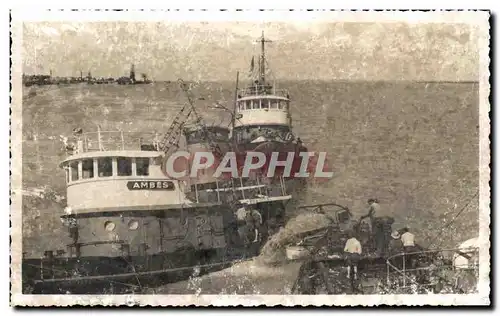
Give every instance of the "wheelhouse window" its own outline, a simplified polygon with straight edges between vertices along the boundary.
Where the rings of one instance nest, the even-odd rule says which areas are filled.
[[[274,99],[270,101],[271,103],[271,107],[269,108],[274,109],[278,109],[279,107],[279,102],[278,100],[274,100]]]
[[[246,105],[244,109],[247,110],[251,109],[252,107],[252,102],[251,100],[247,100],[246,102],[245,100]]]
[[[264,109],[269,109],[269,100],[265,99],[264,100],[260,100],[261,102],[261,108]]]
[[[117,160],[117,175],[120,176],[131,176],[132,174],[132,162],[131,158],[122,157],[118,157]]]
[[[112,171],[112,158],[108,157],[104,158],[99,158],[98,161],[98,171],[99,177],[108,177],[112,176],[113,172]]]
[[[260,108],[260,104],[259,100],[252,100],[252,108],[254,109],[258,109]]]
[[[70,180],[72,181],[76,181],[79,180],[78,173],[78,162],[76,161],[70,163],[70,172],[71,176]]]
[[[149,174],[149,158],[136,158],[136,172],[137,176],[148,176]]]
[[[283,110],[287,108],[286,103],[286,101],[282,100],[280,100],[279,103],[279,109],[282,110]]]
[[[93,178],[94,176],[94,170],[93,159],[86,159],[82,160],[82,178],[85,179]]]

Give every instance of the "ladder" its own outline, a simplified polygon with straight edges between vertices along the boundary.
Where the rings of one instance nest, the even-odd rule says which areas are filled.
[[[182,129],[191,115],[195,110],[191,95],[190,95],[188,86],[181,78],[178,81],[181,87],[186,94],[188,94],[188,99],[189,103],[184,105],[179,112],[178,112],[170,126],[166,132],[165,135],[158,145],[159,150],[167,153],[172,147],[179,148],[179,139],[182,133]]]
[[[182,129],[191,115],[195,115],[195,124],[200,125],[205,135],[205,137],[209,145],[210,149],[218,158],[222,157],[221,149],[211,138],[207,128],[199,114],[198,114],[194,105],[194,100],[189,86],[181,79],[177,81],[187,97],[188,101],[177,114],[162,140],[159,144],[159,150],[167,154],[172,147],[179,148],[179,139],[182,133]]]
[[[179,139],[181,135],[183,126],[189,118],[192,112],[192,107],[190,110],[188,105],[186,103],[178,113],[171,124],[162,140],[159,142],[158,146],[159,150],[166,153],[173,147],[178,148],[179,144]]]

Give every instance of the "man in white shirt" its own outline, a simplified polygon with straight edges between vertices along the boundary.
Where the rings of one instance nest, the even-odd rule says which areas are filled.
[[[415,238],[414,234],[410,233],[408,227],[406,227],[402,229],[401,240],[403,244],[403,247],[407,263],[407,267],[411,269],[414,267],[414,259],[413,261],[414,254],[411,254],[417,251],[416,250],[415,244],[414,240]]]
[[[407,247],[409,251],[410,249],[408,248],[414,248],[415,246],[414,240],[415,238],[414,234],[410,233],[408,228],[406,226],[402,231],[401,240],[405,249],[405,251]]]
[[[347,267],[347,278],[350,278],[350,274],[351,266],[353,267],[353,273],[354,279],[357,279],[357,265],[359,261],[361,256],[362,250],[361,244],[358,239],[357,240],[353,231],[348,231],[349,238],[346,242],[344,249],[346,255]]]

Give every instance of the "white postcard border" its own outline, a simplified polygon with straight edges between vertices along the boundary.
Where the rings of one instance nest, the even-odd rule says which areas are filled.
[[[490,106],[488,98],[490,93],[489,73],[489,35],[488,12],[448,11],[423,12],[405,11],[376,12],[372,11],[329,11],[325,12],[285,11],[261,12],[254,10],[240,12],[228,11],[158,11],[128,11],[123,12],[103,11],[45,11],[25,10],[12,12],[12,37],[13,41],[12,54],[12,137],[12,166],[11,188],[14,193],[21,188],[22,178],[22,95],[21,91],[22,63],[22,21],[94,21],[125,20],[129,21],[160,20],[195,21],[199,20],[212,21],[247,20],[278,20],[282,21],[301,20],[385,21],[406,21],[412,23],[432,22],[451,23],[469,23],[476,24],[480,30],[480,92],[479,96],[480,150],[479,158],[480,168],[480,259],[480,281],[478,285],[479,294],[456,295],[350,295],[198,295],[21,295],[22,218],[21,205],[21,197],[18,193],[11,196],[11,260],[12,304],[19,306],[118,305],[185,306],[189,305],[206,306],[257,306],[261,305],[274,306],[278,305],[289,306],[318,306],[329,305],[342,306],[407,305],[412,306],[435,305],[488,305],[490,301],[490,249],[490,162],[490,123],[489,118]]]

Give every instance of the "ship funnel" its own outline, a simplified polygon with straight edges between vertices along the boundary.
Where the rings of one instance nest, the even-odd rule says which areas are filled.
[[[130,78],[132,82],[135,82],[136,81],[135,76],[135,65],[133,64],[131,65],[130,74]]]

